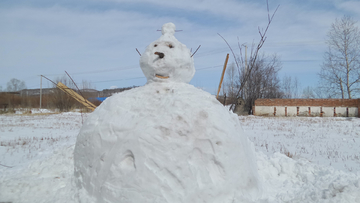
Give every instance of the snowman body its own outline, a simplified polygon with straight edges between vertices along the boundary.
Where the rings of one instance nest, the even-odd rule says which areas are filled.
[[[75,169],[75,180],[78,191],[78,198],[80,202],[169,203],[200,203],[255,202],[260,193],[260,186],[257,176],[257,169],[252,145],[243,132],[236,115],[228,111],[213,96],[186,83],[194,74],[193,60],[188,49],[183,54],[183,60],[178,63],[171,62],[171,52],[167,52],[166,47],[157,47],[173,41],[166,40],[162,41],[156,40],[158,46],[154,47],[154,43],[150,44],[140,60],[141,67],[148,80],[148,84],[113,96],[104,101],[89,117],[84,124],[78,136],[74,153]],[[173,27],[170,32],[175,30],[175,26],[165,24],[163,28]],[[157,62],[168,56],[168,62]],[[171,70],[165,70],[167,63]],[[173,49],[180,46],[176,45]]]

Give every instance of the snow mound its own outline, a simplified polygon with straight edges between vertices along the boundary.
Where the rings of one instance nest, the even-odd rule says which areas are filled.
[[[355,203],[360,202],[360,176],[352,173],[346,173],[340,170],[333,169],[335,168],[314,164],[304,159],[294,160],[278,152],[271,157],[269,157],[261,152],[257,152],[257,162],[261,181],[264,185],[263,202],[275,203],[280,202],[286,202],[299,203],[308,202],[325,203],[329,202],[346,203]]]
[[[107,99],[92,113],[84,124],[77,139],[74,155],[75,171],[75,179],[79,192],[79,201],[84,202],[132,202],[136,203],[159,202],[195,202],[219,203],[234,202],[255,202],[260,196],[260,186],[257,173],[256,161],[252,144],[244,134],[237,116],[226,109],[211,95],[188,84],[168,82],[154,82],[141,87],[117,94]]]

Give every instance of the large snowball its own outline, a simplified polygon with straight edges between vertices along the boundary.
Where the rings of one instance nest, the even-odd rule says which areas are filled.
[[[140,60],[140,65],[142,70],[148,81],[148,82],[157,81],[169,82],[169,81],[189,83],[193,77],[195,72],[193,60],[191,56],[190,50],[183,44],[178,41],[174,36],[175,30],[175,25],[172,23],[168,23],[163,25],[162,30],[162,36],[157,40],[153,42],[146,48],[145,52],[141,55]]]
[[[75,165],[75,177],[79,193],[80,202],[164,203],[212,203],[255,202],[259,195],[259,185],[253,150],[240,125],[237,116],[226,109],[211,95],[190,85],[183,83],[151,83],[144,86],[114,95],[103,102],[90,116],[84,124],[77,139],[74,155]]]

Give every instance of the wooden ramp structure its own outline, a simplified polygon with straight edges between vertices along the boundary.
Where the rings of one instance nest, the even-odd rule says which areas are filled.
[[[72,97],[79,102],[89,109],[93,111],[94,111],[97,106],[94,105],[94,104],[87,100],[82,96],[77,93],[73,90],[62,83],[60,82],[57,83],[57,88],[58,88],[67,94]]]

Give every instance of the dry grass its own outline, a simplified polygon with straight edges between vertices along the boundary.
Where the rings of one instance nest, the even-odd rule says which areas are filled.
[[[0,142],[0,146],[9,147],[16,148],[14,147],[21,146],[30,145],[34,145],[35,148],[37,148],[37,146],[35,146],[41,142],[45,142],[50,145],[54,144],[54,143],[59,141],[63,139],[67,139],[71,138],[68,136],[64,136],[66,137],[55,137],[57,138],[51,137],[37,137],[27,138],[29,137],[22,138],[18,138],[13,140],[7,141],[2,141]]]

